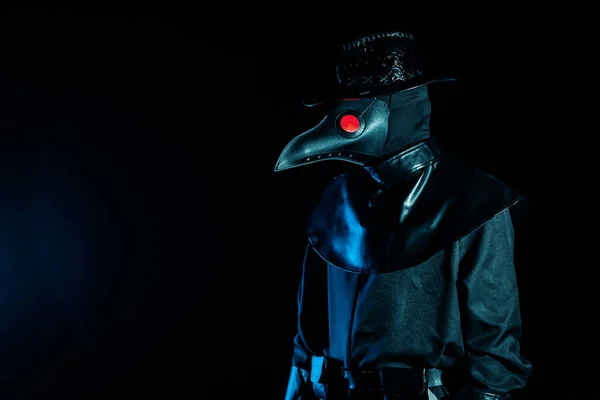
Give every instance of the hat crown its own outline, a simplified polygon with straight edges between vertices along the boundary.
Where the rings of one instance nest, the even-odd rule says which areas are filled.
[[[338,58],[336,69],[337,80],[342,90],[351,95],[357,96],[389,92],[401,90],[422,77],[423,73],[417,52],[414,34],[396,31],[368,35],[352,41],[342,46]]]

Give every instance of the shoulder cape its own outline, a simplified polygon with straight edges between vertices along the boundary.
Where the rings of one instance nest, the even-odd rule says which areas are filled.
[[[421,174],[410,181],[382,191],[381,187],[367,173],[345,174],[338,177],[326,188],[319,203],[309,217],[307,233],[312,247],[328,263],[351,272],[369,274],[376,274],[400,270],[422,263],[441,250],[483,224],[497,214],[524,199],[518,192],[494,177],[469,165],[444,157],[425,168]]]

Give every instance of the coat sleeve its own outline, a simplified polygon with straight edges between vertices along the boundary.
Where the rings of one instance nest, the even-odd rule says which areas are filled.
[[[522,326],[521,320],[518,288],[514,260],[514,231],[509,209],[496,214],[493,218],[459,241],[461,261],[458,284],[461,302],[461,315],[463,338],[465,349],[464,371],[461,385],[463,390],[457,398],[467,399],[509,398],[512,391],[522,389],[528,381],[532,368],[531,363],[521,355],[520,346]]]
[[[327,346],[328,338],[327,284],[327,269],[322,260],[315,253],[309,243],[304,256],[301,280],[298,288],[297,301],[297,325],[298,329],[293,340],[293,347],[292,366],[285,400],[302,400],[302,394],[310,390],[307,384],[313,355],[323,355],[321,350]]]

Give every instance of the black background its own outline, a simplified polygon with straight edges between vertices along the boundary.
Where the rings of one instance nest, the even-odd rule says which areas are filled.
[[[271,169],[285,143],[321,117],[301,105],[300,98],[323,82],[318,69],[327,64],[329,46],[370,30],[414,30],[429,41],[439,69],[462,79],[448,88],[433,87],[434,127],[448,152],[489,172],[531,196],[529,145],[521,138],[537,139],[520,117],[529,111],[528,97],[519,93],[526,57],[517,70],[505,54],[528,54],[529,40],[517,16],[496,14],[474,19],[459,10],[435,14],[406,10],[389,18],[389,10],[371,10],[371,20],[360,10],[324,16],[320,8],[248,8],[208,12],[163,7],[159,9],[38,11],[3,15],[0,73],[0,355],[0,395],[1,399],[92,398],[140,398],[153,395],[165,398],[283,398],[295,326],[296,294],[304,245],[304,214],[340,166],[334,163],[274,174]],[[525,334],[524,351],[536,366],[527,397],[537,398],[548,368],[541,347],[541,315],[530,271],[521,271]]]

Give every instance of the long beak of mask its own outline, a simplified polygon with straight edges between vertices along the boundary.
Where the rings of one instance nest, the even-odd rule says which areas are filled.
[[[371,99],[348,100],[339,102],[325,117],[318,125],[294,138],[284,149],[280,155],[274,169],[276,172],[327,160],[339,160],[361,165],[368,165],[380,159],[382,150],[386,140],[388,128],[388,120],[390,112],[387,104],[381,100],[370,98]]]

